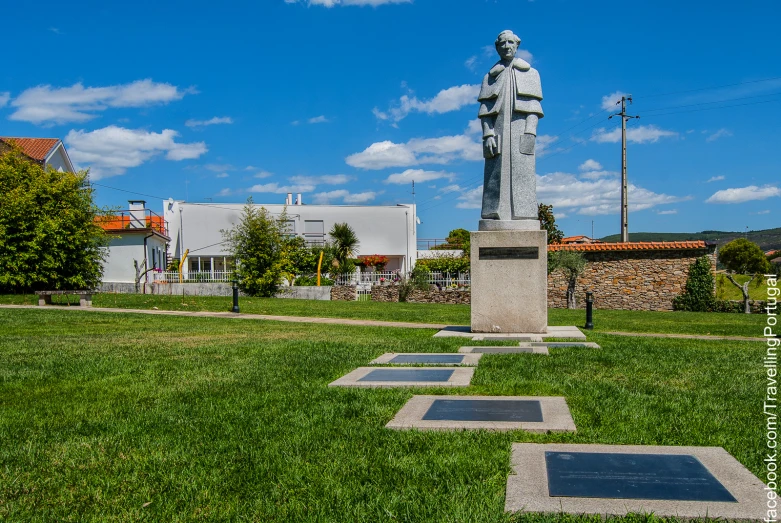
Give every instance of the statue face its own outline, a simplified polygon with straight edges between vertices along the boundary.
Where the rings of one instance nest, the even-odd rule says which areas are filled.
[[[513,40],[508,38],[502,37],[496,45],[497,52],[502,59],[508,60],[512,60],[515,56],[517,50],[518,44]]]

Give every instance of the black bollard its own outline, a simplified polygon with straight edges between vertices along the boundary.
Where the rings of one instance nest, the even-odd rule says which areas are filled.
[[[232,279],[233,300],[233,304],[232,313],[238,313],[240,312],[238,300],[239,300],[239,291],[238,282],[235,278],[233,281]]]
[[[586,292],[586,323],[584,328],[592,331],[594,327],[593,322],[593,292]]]

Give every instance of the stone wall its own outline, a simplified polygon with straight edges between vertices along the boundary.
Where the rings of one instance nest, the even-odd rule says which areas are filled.
[[[331,286],[280,286],[278,293],[274,296],[277,298],[302,299],[325,301],[331,300]]]
[[[576,290],[577,308],[585,308],[585,292],[590,291],[594,292],[595,309],[645,310],[672,310],[672,303],[675,296],[683,292],[690,265],[698,258],[706,254],[705,250],[664,250],[610,251],[582,252],[589,263],[577,283]],[[548,298],[549,308],[566,308],[567,279],[563,271],[559,269],[548,276]],[[709,254],[712,265],[715,270],[715,255]]]
[[[357,301],[357,290],[356,286],[336,285],[331,288],[331,300],[338,301]]]
[[[471,299],[471,295],[470,291],[449,290],[440,290],[435,289],[426,291],[418,290],[412,290],[407,297],[407,302],[414,303],[430,303],[453,304],[470,304]]]
[[[388,285],[382,286],[372,286],[371,293],[371,300],[379,302],[399,302],[399,287],[395,285]]]

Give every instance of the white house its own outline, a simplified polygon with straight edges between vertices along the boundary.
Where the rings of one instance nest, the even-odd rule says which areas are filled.
[[[136,280],[136,273],[133,262],[135,260],[143,272],[149,269],[165,270],[167,263],[167,246],[170,240],[164,218],[146,208],[144,200],[130,200],[128,210],[119,211],[113,216],[100,220],[100,224],[110,238],[104,268],[103,283],[105,288],[107,284],[134,284]],[[151,271],[143,275],[141,282],[148,283],[153,281]]]
[[[318,205],[303,205],[300,193],[295,202],[289,193],[285,204],[255,204],[265,208],[273,216],[280,216],[286,209],[289,231],[304,238],[310,245],[317,245],[329,240],[328,233],[335,223],[349,223],[359,239],[358,255],[385,255],[390,259],[386,269],[408,271],[414,266],[417,257],[416,242],[416,211],[414,203],[383,206]],[[164,218],[168,225],[171,239],[168,257],[181,259],[184,252],[189,251],[183,270],[191,272],[211,272],[229,269],[232,262],[221,231],[231,229],[240,222],[245,204],[191,203],[170,199],[164,203]]]
[[[35,138],[13,137],[0,137],[0,152],[10,147],[10,145],[15,145],[19,147],[25,155],[39,164],[43,167],[49,166],[61,172],[76,172],[70,160],[63,144],[61,140],[57,138]]]

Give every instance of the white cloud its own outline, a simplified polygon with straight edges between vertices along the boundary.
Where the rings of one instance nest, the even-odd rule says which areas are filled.
[[[476,105],[480,86],[466,84],[441,90],[436,96],[428,100],[419,100],[416,96],[403,95],[397,104],[392,105],[386,113],[373,108],[374,115],[381,120],[391,119],[395,122],[402,120],[411,112],[423,112],[429,114],[439,114],[458,110],[467,105]]]
[[[234,194],[234,191],[228,188],[222,188],[216,195],[216,196],[221,197],[225,197]]]
[[[232,117],[214,117],[208,120],[201,120],[189,119],[184,123],[188,127],[201,127],[213,125],[224,124],[230,124],[234,123]]]
[[[377,195],[382,194],[382,192],[369,191],[358,193],[351,193],[346,190],[342,189],[326,192],[318,193],[313,196],[313,202],[316,204],[328,204],[336,200],[340,200],[348,204],[359,204],[366,203],[375,199]]]
[[[781,189],[771,185],[765,185],[761,187],[752,185],[741,188],[731,188],[718,191],[705,201],[707,203],[725,203],[729,204],[757,200],[763,200],[772,197],[781,196]]]
[[[295,120],[291,122],[291,125],[296,126],[297,126],[301,123],[300,122],[299,120]]]
[[[204,168],[211,171],[219,173],[219,172],[236,170],[234,166],[230,164],[205,164]]]
[[[10,92],[0,92],[0,108],[5,106],[8,102],[10,99]]]
[[[400,173],[391,174],[384,182],[390,184],[408,184],[412,182],[420,183],[438,179],[445,179],[452,181],[455,176],[451,173],[443,171],[429,171],[418,169],[408,169]]]
[[[481,119],[477,118],[470,121],[464,134],[476,134],[482,136],[482,124]]]
[[[471,56],[466,60],[464,64],[469,70],[474,71],[475,69],[475,65],[477,60],[477,56]]]
[[[228,173],[221,173],[217,175],[216,178],[220,179],[229,177]]]
[[[523,49],[518,49],[516,55],[518,57],[524,60],[530,64],[533,62],[533,54],[527,50]]]
[[[538,158],[540,158],[551,152],[550,147],[552,144],[558,140],[558,136],[546,135],[538,135],[536,141],[536,146],[535,153]],[[480,154],[482,155],[482,149]]]
[[[481,185],[473,189],[464,191],[461,196],[458,197],[456,207],[463,209],[480,209],[482,206],[482,198],[483,186]]]
[[[66,135],[65,139],[71,159],[80,166],[90,168],[92,180],[122,174],[129,168],[136,167],[149,160],[158,154],[165,153],[166,159],[175,161],[198,158],[208,150],[204,142],[179,143],[174,140],[179,135],[175,130],[166,129],[158,133],[137,129],[128,129],[111,125],[94,131],[72,130]]]
[[[260,171],[253,175],[254,178],[263,179],[270,177],[274,174],[272,173],[264,170],[260,170]]]
[[[575,175],[561,172],[556,172],[537,177],[537,195],[538,201],[553,205],[555,209],[562,209],[579,214],[590,215],[617,214],[620,209],[620,180],[616,178],[601,178],[594,180],[578,179]],[[656,193],[629,183],[628,189],[629,207],[630,212],[638,211],[651,208],[660,205],[683,201],[690,198]]]
[[[273,183],[259,184],[253,186],[247,189],[248,192],[267,193],[283,194],[290,193],[301,193],[310,192],[314,190],[316,186],[309,184],[292,185],[286,186],[279,186],[279,183],[274,182]]]
[[[451,184],[440,189],[440,192],[445,193],[457,192],[462,191],[462,189],[459,185],[455,184]],[[431,188],[436,188],[436,186],[432,186]]]
[[[327,123],[330,121],[323,115],[318,115],[320,116],[313,117],[308,119],[308,123],[312,124],[321,123]]]
[[[723,137],[733,136],[732,132],[724,128],[722,128],[709,135],[706,139],[707,142],[711,142]]]
[[[725,179],[725,176],[721,175],[717,176],[714,176],[709,179],[708,179],[706,183],[709,183],[717,181],[721,181]]]
[[[674,215],[678,213],[677,209],[671,209],[673,210],[668,210],[658,211],[657,214],[662,215]]]
[[[377,142],[372,144],[363,151],[348,156],[344,159],[348,165],[363,169],[381,169],[389,167],[406,167],[424,164],[445,164],[457,160],[477,161],[482,159],[482,145],[469,136],[463,135],[446,136],[435,138],[414,138],[403,144],[397,144],[390,141]]]
[[[606,110],[617,109],[618,104],[623,96],[630,96],[626,93],[621,91],[616,91],[616,92],[603,96],[601,102],[601,109]]]
[[[179,100],[187,94],[196,92],[192,89],[181,90],[176,86],[166,83],[155,83],[150,78],[126,84],[104,87],[84,87],[80,82],[70,87],[54,88],[50,85],[43,85],[27,89],[11,102],[11,106],[17,109],[9,118],[13,120],[25,121],[38,124],[51,122],[55,123],[82,122],[97,117],[96,113],[110,108],[127,107],[144,107]]]
[[[353,177],[342,174],[336,175],[306,176],[294,176],[290,177],[290,181],[296,184],[311,185],[339,185],[347,183],[353,179]]]
[[[593,171],[599,171],[603,169],[602,165],[598,162],[592,159],[588,159],[577,168],[582,172]]]
[[[631,127],[627,129],[627,141],[633,143],[655,143],[661,138],[678,136],[678,132],[664,130],[652,125],[645,126],[641,125]],[[604,128],[597,128],[590,139],[599,143],[617,143],[621,141],[621,128],[617,127],[609,132]]]
[[[761,210],[763,211],[759,211],[755,214],[761,215],[768,214],[770,214],[770,210]]]
[[[311,6],[314,5],[320,5],[329,8],[337,6],[370,6],[375,7],[386,4],[411,3],[412,0],[308,0],[307,4]],[[285,3],[297,3],[302,0],[285,0]]]

